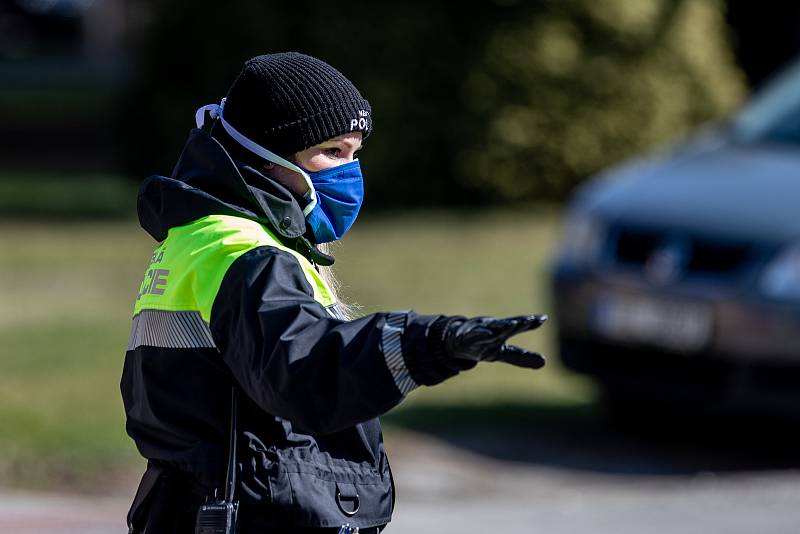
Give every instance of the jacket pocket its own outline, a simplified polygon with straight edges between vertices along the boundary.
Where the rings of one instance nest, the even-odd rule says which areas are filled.
[[[338,527],[346,523],[363,528],[387,524],[390,520],[393,506],[393,485],[387,462],[383,458],[375,465],[369,462],[359,462],[333,457],[327,452],[320,451],[309,438],[309,446],[281,448],[265,444],[252,433],[244,432],[245,446],[241,452],[239,485],[240,521],[254,530],[277,526],[312,527]]]
[[[390,521],[393,507],[393,491],[391,478],[387,472],[383,477],[375,471],[365,471],[363,466],[351,465],[349,470],[340,465],[334,472],[326,466],[296,461],[290,462],[266,463],[263,469],[253,469],[239,479],[240,521],[253,530],[279,526],[308,527],[338,527],[347,523],[362,528],[383,525]]]

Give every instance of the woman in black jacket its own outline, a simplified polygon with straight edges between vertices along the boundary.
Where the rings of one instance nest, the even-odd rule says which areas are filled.
[[[171,177],[153,176],[142,183],[137,206],[141,225],[159,243],[152,256],[136,302],[121,386],[127,417],[127,431],[149,464],[128,517],[131,532],[192,532],[200,505],[222,497],[226,479],[232,387],[238,392],[236,486],[240,532],[333,532],[348,524],[364,533],[382,529],[390,520],[395,495],[377,417],[398,404],[417,386],[437,384],[483,361],[501,361],[536,369],[545,363],[541,356],[505,343],[510,336],[542,325],[544,315],[500,319],[488,317],[424,316],[409,312],[380,313],[355,318],[338,302],[324,244],[339,239],[354,222],[363,198],[363,183],[356,153],[372,129],[371,107],[349,80],[327,63],[299,53],[262,55],[247,61],[222,103],[203,107]]]

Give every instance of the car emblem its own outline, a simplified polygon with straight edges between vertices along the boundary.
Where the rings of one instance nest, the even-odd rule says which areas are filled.
[[[646,261],[644,267],[644,275],[650,282],[661,285],[665,285],[673,282],[680,276],[682,255],[676,246],[665,246],[655,251]]]

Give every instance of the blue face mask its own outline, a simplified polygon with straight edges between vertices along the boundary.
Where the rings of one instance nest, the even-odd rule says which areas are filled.
[[[214,104],[203,106],[196,111],[196,125],[202,128],[206,111],[213,118],[219,119],[227,133],[243,147],[266,160],[299,173],[304,177],[309,188],[306,198],[308,202],[303,211],[316,243],[324,243],[338,240],[347,232],[354,222],[362,203],[364,194],[362,174],[358,160],[320,171],[309,172],[252,141],[233,128],[223,117],[225,99],[218,105]]]
[[[362,174],[359,161],[355,160],[351,162],[317,172],[308,172],[316,194],[317,200],[316,204],[306,218],[316,242],[323,243],[339,240],[353,225],[363,201],[364,191]]]

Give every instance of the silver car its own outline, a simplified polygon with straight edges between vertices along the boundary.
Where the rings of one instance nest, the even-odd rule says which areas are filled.
[[[553,292],[559,327],[560,354],[567,368],[599,378],[611,398],[631,407],[646,405],[646,401],[690,402],[695,406],[713,407],[734,404],[762,408],[800,408],[800,64],[796,62],[764,88],[729,122],[702,130],[673,150],[627,162],[587,182],[575,193],[568,208],[563,239],[553,270]]]

